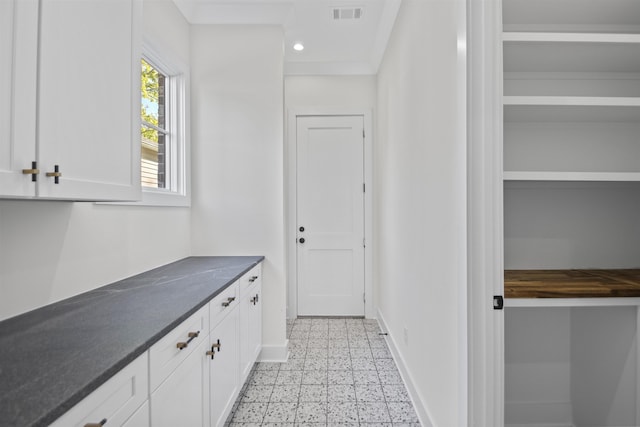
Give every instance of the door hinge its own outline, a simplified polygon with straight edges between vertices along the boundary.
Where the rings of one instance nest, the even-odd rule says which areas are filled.
[[[365,138],[365,131],[363,128],[362,133],[363,138]]]
[[[493,309],[496,310],[502,310],[504,307],[504,300],[503,296],[499,295],[495,295],[497,296],[493,296]]]
[[[366,302],[366,295],[367,294],[363,293],[363,302],[367,303]]]
[[[366,247],[366,240],[364,237],[362,243],[363,243],[363,247]]]
[[[363,183],[363,193],[366,192],[366,185],[367,184]]]

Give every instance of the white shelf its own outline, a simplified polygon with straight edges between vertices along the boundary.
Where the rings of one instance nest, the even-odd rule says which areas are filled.
[[[628,107],[640,107],[640,97],[599,97],[577,96],[503,96],[503,105],[524,106],[595,106]]]
[[[601,182],[640,182],[640,172],[564,172],[542,171],[505,171],[503,174],[503,181],[578,181]]]
[[[640,44],[640,34],[623,34],[601,33],[568,33],[546,32],[503,32],[502,36],[503,42],[535,42],[558,43],[598,43],[635,44]]]
[[[503,101],[504,109],[504,124],[514,123],[604,123],[637,125],[640,121],[640,98],[563,97],[514,96],[505,96]]]
[[[503,33],[503,53],[505,78],[514,73],[565,73],[566,79],[579,77],[581,73],[598,73],[604,76],[617,74],[631,76],[640,79],[640,35],[618,34],[572,34],[550,33]]]
[[[503,0],[502,6],[504,29],[511,31],[578,32],[640,33],[640,3],[636,0],[592,0],[588,1],[580,0]]]
[[[600,307],[623,306],[640,306],[640,298],[505,298],[504,305],[506,308],[527,307]]]

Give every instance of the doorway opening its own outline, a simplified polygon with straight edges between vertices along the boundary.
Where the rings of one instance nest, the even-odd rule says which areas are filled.
[[[370,114],[365,112],[350,113],[312,113],[295,111],[288,114],[287,175],[288,186],[287,209],[288,296],[287,317],[310,316],[343,316],[374,317],[372,299],[372,173],[372,158]]]

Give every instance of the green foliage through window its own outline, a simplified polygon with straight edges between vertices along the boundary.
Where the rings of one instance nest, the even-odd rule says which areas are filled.
[[[141,109],[141,113],[142,121],[151,124],[155,126],[162,127],[158,120],[161,116],[160,111],[163,107],[160,102],[160,84],[162,75],[146,61],[142,58],[141,63],[141,92],[142,96]],[[143,126],[142,131],[142,136],[152,141],[157,142],[157,133],[150,128]]]
[[[166,180],[166,144],[169,140],[169,135],[166,127],[165,106],[165,88],[166,76],[160,72],[145,60],[141,58],[141,167],[142,185],[146,187],[165,188]]]

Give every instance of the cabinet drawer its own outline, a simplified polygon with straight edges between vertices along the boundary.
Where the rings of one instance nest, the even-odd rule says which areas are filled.
[[[146,352],[128,365],[84,399],[53,423],[49,427],[83,427],[88,424],[99,423],[106,419],[105,425],[112,426],[122,426],[148,398],[148,356]]]
[[[236,281],[210,302],[210,331],[238,304],[238,281]]]
[[[125,424],[121,427],[149,427],[150,425],[149,403],[147,400],[143,405],[143,406],[139,408],[133,416],[127,420]]]
[[[155,390],[183,361],[208,335],[209,329],[209,313],[207,304],[178,326],[150,348],[149,354],[150,374],[150,383],[151,391]]]
[[[240,295],[244,297],[244,296],[253,291],[253,287],[261,283],[262,279],[261,264],[258,264],[245,274],[239,279]]]

